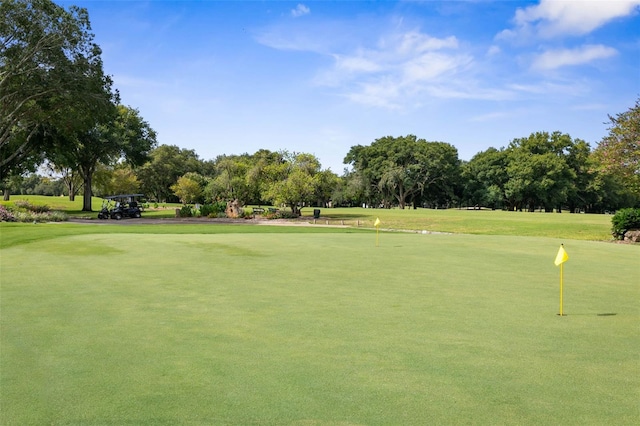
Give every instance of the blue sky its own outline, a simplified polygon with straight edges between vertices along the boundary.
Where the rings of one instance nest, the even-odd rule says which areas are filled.
[[[412,134],[430,141],[442,141],[454,145],[464,161],[490,147],[504,147],[513,139],[538,131],[560,131],[589,142],[593,148],[607,133],[607,117],[630,109],[640,95],[640,0],[431,1],[56,1],[65,8],[73,4],[88,8],[97,43],[102,47],[105,71],[112,76],[125,104],[137,108],[158,134],[158,142],[195,150],[202,159],[214,159],[217,155],[251,153],[263,149],[313,153],[320,159],[322,166],[342,175],[344,158],[352,145],[368,145],[379,137]]]

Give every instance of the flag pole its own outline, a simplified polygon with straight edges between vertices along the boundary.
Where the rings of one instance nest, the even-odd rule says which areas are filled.
[[[564,248],[563,244],[561,244],[557,254],[554,262],[556,266],[560,266],[560,303],[559,316],[563,316],[563,265],[569,258],[569,257]]]
[[[560,306],[559,315],[562,316],[563,316],[563,264],[564,263],[560,264]]]

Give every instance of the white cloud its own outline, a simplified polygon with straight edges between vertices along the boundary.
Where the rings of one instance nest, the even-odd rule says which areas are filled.
[[[528,98],[543,98],[548,99],[555,96],[567,96],[571,97],[578,96],[583,96],[589,92],[591,88],[588,82],[584,80],[574,79],[550,82],[546,80],[508,84],[505,89],[513,91],[516,95],[523,94]]]
[[[431,97],[443,99],[474,100],[502,101],[514,99],[515,91],[508,89],[499,89],[488,87],[481,87],[480,83],[470,79],[453,82],[441,83],[431,85],[426,89],[426,93]]]
[[[500,54],[502,51],[500,47],[495,45],[492,45],[487,51],[486,55],[489,56],[494,56]]]
[[[346,92],[344,96],[354,102],[365,105],[390,109],[401,109],[400,99],[402,92],[401,84],[395,79],[382,77],[372,82],[365,82],[358,85],[358,90],[351,90]]]
[[[501,88],[502,83],[486,80],[495,78],[495,74],[487,64],[476,58],[463,42],[455,36],[434,37],[417,29],[403,29],[398,24],[374,37],[370,30],[364,35],[353,32],[352,25],[343,22],[339,23],[332,22],[323,24],[340,31],[325,32],[327,37],[317,37],[318,28],[314,26],[289,24],[265,29],[256,39],[259,43],[276,49],[315,53],[329,59],[331,63],[317,70],[312,82],[317,86],[331,88],[332,93],[359,104],[376,108],[397,109],[411,109],[430,99],[449,99],[502,100],[512,99],[522,92],[511,88]],[[488,46],[484,57],[498,62],[502,58],[500,46]]]
[[[631,15],[637,12],[640,5],[640,0],[574,0],[570,1],[548,0],[541,0],[539,4],[523,8],[517,9],[514,19],[515,28],[505,30],[498,34],[497,39],[526,39],[533,36],[545,39],[566,35],[574,36],[587,34],[600,27],[616,19]]]
[[[291,9],[291,15],[296,18],[305,15],[310,14],[310,8],[303,4],[298,4],[295,9]]]
[[[333,56],[335,60],[335,69],[349,73],[365,72],[366,73],[376,72],[381,70],[381,65],[373,59],[367,58],[365,54],[357,54],[350,56],[335,54]]]
[[[602,45],[585,45],[575,49],[567,49],[549,50],[537,56],[532,63],[532,68],[539,70],[549,70],[556,69],[561,67],[585,64],[595,60],[604,59],[614,56],[618,53],[616,49]]]
[[[458,47],[458,41],[456,37],[450,36],[442,39],[436,38],[416,31],[413,31],[391,38],[391,45],[397,45],[397,48],[400,53],[406,53],[410,54],[443,49],[447,48],[454,49]]]
[[[471,62],[471,58],[464,55],[457,55],[443,54],[435,52],[431,52],[409,59],[400,66],[404,85],[426,82],[434,80],[448,73],[452,73],[462,68],[467,64]]]
[[[334,59],[334,66],[320,75],[316,83],[336,87],[342,91],[343,95],[354,102],[371,106],[395,109],[400,107],[406,100],[410,100],[428,91],[428,86],[437,83],[442,85],[446,77],[450,77],[469,66],[473,61],[471,56],[458,50],[459,44],[456,37],[436,38],[415,30],[390,34],[379,39],[375,46],[368,48],[360,48],[350,52],[332,55]]]

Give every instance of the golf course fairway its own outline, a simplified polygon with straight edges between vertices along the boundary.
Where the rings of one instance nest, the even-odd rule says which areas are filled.
[[[640,423],[639,247],[611,243],[514,236],[380,233],[377,247],[375,232],[286,230],[231,233],[171,233],[180,225],[124,233],[124,227],[84,226],[81,231],[14,244],[0,250],[1,286],[0,386],[2,425],[57,424],[92,425],[236,425],[521,424],[630,425]],[[559,316],[559,269],[553,261],[562,242],[570,258],[564,265],[564,316]],[[3,238],[21,229],[4,227]],[[41,224],[44,229],[65,225]]]

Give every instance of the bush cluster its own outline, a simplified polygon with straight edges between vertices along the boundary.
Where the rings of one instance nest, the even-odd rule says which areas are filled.
[[[627,208],[618,210],[612,218],[612,235],[618,239],[623,239],[626,232],[632,229],[640,229],[640,208]]]
[[[0,205],[0,221],[25,222],[53,222],[68,221],[68,216],[66,213],[58,211],[51,211],[47,205],[34,205],[25,200],[18,200],[14,202],[12,206],[4,206]]]
[[[30,203],[26,200],[17,200],[14,204],[15,207],[31,212],[38,213],[45,213],[50,211],[50,210],[49,206],[45,205],[34,205]]]
[[[0,221],[8,222],[12,222],[17,220],[10,210],[6,209],[3,205],[0,205]]]
[[[42,213],[38,212],[22,211],[18,211],[14,213],[16,221],[23,222],[56,222],[67,221],[68,217],[66,213],[58,211],[44,212]]]
[[[182,218],[193,217],[194,213],[192,207],[188,205],[183,205],[178,212],[178,216]]]
[[[294,219],[298,217],[298,216],[293,213],[292,211],[286,210],[279,210],[275,212],[265,212],[264,217],[268,219]]]
[[[226,207],[226,203],[222,202],[215,202],[211,204],[205,204],[200,206],[200,212],[201,216],[213,218],[220,217],[221,213],[223,216],[221,217],[226,217],[225,213]]]

